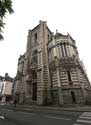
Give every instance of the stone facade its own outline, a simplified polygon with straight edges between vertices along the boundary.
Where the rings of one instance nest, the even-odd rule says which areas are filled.
[[[19,60],[18,61],[17,78],[16,87],[16,93],[19,103],[26,103],[33,104],[35,103],[41,105],[51,104],[58,105],[69,104],[76,103],[80,104],[85,102],[87,97],[90,85],[87,75],[85,71],[79,58],[75,40],[69,35],[71,34],[64,35],[57,32],[56,33],[55,35],[51,32],[47,25],[48,24],[44,21],[40,21],[38,25],[33,29],[28,31],[28,35],[26,51],[24,55],[20,56]]]

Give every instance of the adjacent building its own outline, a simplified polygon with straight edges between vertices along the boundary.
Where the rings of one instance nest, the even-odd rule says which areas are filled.
[[[88,97],[90,89],[90,83],[88,79],[87,75],[79,58],[78,49],[77,51],[76,41],[72,38],[70,34],[64,35],[60,33],[57,31],[54,35],[48,27],[46,22],[44,21],[40,21],[38,25],[34,28],[28,32],[27,44],[26,51],[24,54],[19,57],[18,62],[16,87],[15,92],[19,103],[24,103],[33,104],[35,103],[41,105],[46,105],[50,104],[59,105],[70,104],[75,103],[80,104],[84,103],[88,100],[87,96]]]
[[[7,74],[6,72],[5,77],[1,77],[0,86],[0,101],[3,102],[10,102],[12,99],[13,98],[12,94],[13,84],[13,80],[14,82],[13,78],[9,77],[8,72]]]

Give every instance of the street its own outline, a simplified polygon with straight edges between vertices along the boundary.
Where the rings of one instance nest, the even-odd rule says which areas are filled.
[[[46,113],[41,113],[33,112],[35,113],[31,112],[33,113],[29,112],[31,113],[21,111],[11,110],[13,109],[8,109],[0,108],[0,125],[79,125],[76,123],[82,123],[80,122],[79,121],[79,117],[83,114],[80,112],[73,112],[65,111],[61,111],[60,114],[55,114],[57,113],[53,114],[48,112],[48,114]],[[89,114],[90,116],[91,114],[91,113]],[[86,115],[88,115],[87,113]],[[84,123],[86,123],[85,121]],[[89,125],[89,123],[87,124]]]
[[[69,111],[60,111],[59,115],[57,112],[53,113],[51,111],[49,114],[50,109],[49,111],[45,111],[42,113],[41,111],[40,113],[36,111],[37,112],[29,112],[19,111],[21,110],[17,111],[16,109],[11,109],[0,107],[0,125],[91,125],[91,112],[79,112],[71,111],[73,112]]]

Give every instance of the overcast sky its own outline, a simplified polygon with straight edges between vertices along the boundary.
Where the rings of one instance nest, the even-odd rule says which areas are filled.
[[[16,75],[17,69],[18,58],[20,54],[22,54],[26,51],[26,47],[27,39],[28,29],[31,29],[36,26],[39,22],[39,20],[47,21],[48,26],[52,32],[55,32],[57,28],[58,30],[58,31],[64,34],[67,34],[68,31],[75,40],[76,40],[76,44],[78,48],[80,59],[83,60],[88,75],[91,82],[91,59],[90,61],[91,55],[91,0],[12,0],[13,2],[13,8],[15,12],[14,14],[10,15],[7,14],[5,21],[6,24],[4,32],[4,41],[1,41],[0,44],[0,75],[4,76],[4,75],[7,71],[11,77],[14,77]]]

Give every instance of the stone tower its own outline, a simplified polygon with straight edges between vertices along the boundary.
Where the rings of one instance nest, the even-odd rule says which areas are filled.
[[[80,104],[85,102],[87,97],[88,92],[87,90],[89,89],[90,85],[89,81],[81,63],[78,53],[75,40],[69,35],[71,34],[64,35],[57,32],[53,37],[53,39],[52,40],[48,42],[48,48],[49,66],[49,70],[51,79],[52,87],[51,86],[52,92],[52,96],[53,102],[57,102],[55,103],[62,105],[60,104],[64,104],[79,103]]]
[[[29,30],[28,35],[26,51],[24,55],[20,56],[19,60],[18,61],[17,78],[16,89],[16,95],[19,102],[20,103],[27,103],[32,104],[36,103],[40,105],[51,104],[59,104],[59,105],[75,103],[84,103],[86,100],[88,93],[90,84],[86,74],[80,61],[75,41],[70,35],[71,34],[64,35],[57,32],[56,33],[55,35],[51,32],[47,25],[48,24],[44,21],[40,21],[38,25],[34,28],[31,30]]]
[[[45,21],[40,21],[39,25],[37,25],[34,29],[30,30],[29,29],[27,44],[26,53],[22,56],[19,58],[18,65],[18,77],[20,76],[19,80],[17,80],[17,89],[16,93],[20,95],[18,96],[22,95],[20,100],[22,100],[19,102],[22,102],[24,97],[24,101],[28,103],[28,102],[32,103],[33,101],[37,101],[38,104],[42,105],[51,101],[50,94],[50,81],[48,59],[47,47],[48,41],[52,39],[52,34],[50,30],[49,30]],[[22,88],[22,94],[18,91],[19,87],[19,83],[20,85],[22,82],[22,87],[19,88]],[[21,75],[21,76],[19,75],[20,73]],[[21,78],[21,82],[20,80]]]

